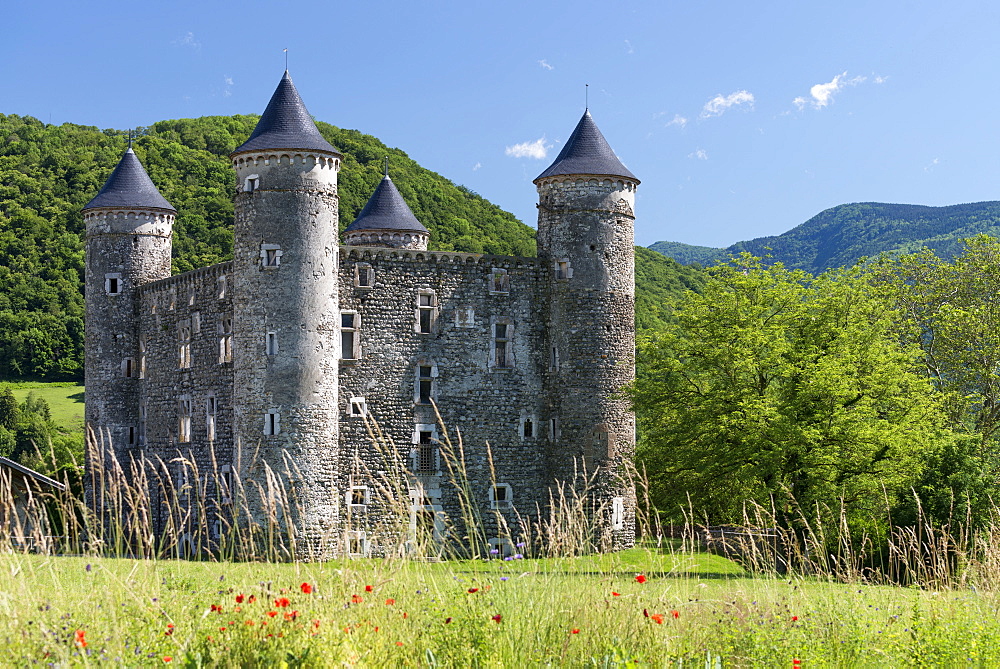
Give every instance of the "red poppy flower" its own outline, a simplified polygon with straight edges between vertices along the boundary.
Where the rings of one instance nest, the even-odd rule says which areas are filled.
[[[320,620],[313,620],[312,623],[314,629],[318,629],[320,626]]]
[[[405,611],[402,615],[403,619],[407,619],[408,617],[408,613],[406,612]]]
[[[648,618],[650,614],[649,614],[647,609],[644,608],[643,611],[643,615]]]
[[[571,630],[571,634],[579,634],[580,631],[579,628],[574,628]]]
[[[499,624],[500,623],[502,619],[502,615],[501,614],[497,614],[493,616],[492,615],[492,620],[497,623]]]
[[[174,659],[170,656],[165,656],[163,657],[163,661],[164,663],[168,663],[172,662],[172,659]]]
[[[303,594],[311,594],[313,590],[311,584],[305,582],[301,584],[300,588]]]
[[[287,621],[291,621],[296,619],[299,614],[298,610],[292,610],[294,611],[284,613],[284,619]]]
[[[679,611],[675,610],[672,610],[671,613],[674,619],[679,619],[680,616]]]
[[[373,586],[371,585],[366,585],[365,587],[365,591],[370,593],[371,592],[373,591]]]
[[[389,598],[385,600],[385,604],[388,605],[393,605],[395,604],[395,600],[391,598]]]
[[[290,604],[290,600],[285,597],[281,597],[275,601],[275,606],[279,608],[288,607]]]
[[[791,619],[794,622],[798,620],[798,616],[792,616]]]
[[[87,646],[87,643],[85,639],[85,630],[76,630],[75,635],[75,645],[80,648],[83,648]]]
[[[174,624],[167,624],[167,628],[164,634],[168,636],[172,635],[174,631]]]
[[[363,598],[357,594],[353,594],[355,595],[352,595],[352,603],[359,604],[363,602]]]
[[[641,584],[646,583],[647,579],[644,574],[640,574],[635,577],[636,581]]]
[[[211,611],[220,614],[222,613],[222,607],[218,605],[214,604],[212,605],[211,606]]]
[[[404,645],[403,642],[397,641],[396,644],[398,646],[402,646]]]
[[[254,603],[257,599],[255,595],[250,595],[247,601],[249,602],[247,603]]]
[[[240,594],[236,596],[235,600],[237,604],[241,604],[244,602],[245,598],[243,594]]]
[[[268,611],[267,614],[268,616],[273,618],[274,617],[278,614],[277,613],[276,611]]]
[[[478,591],[478,588],[469,588],[468,591],[469,595]]]
[[[612,593],[611,593],[613,597],[619,597],[620,595],[620,593],[612,591]]]
[[[651,614],[649,617],[655,622],[658,624],[662,624],[663,622],[663,615],[659,614]]]

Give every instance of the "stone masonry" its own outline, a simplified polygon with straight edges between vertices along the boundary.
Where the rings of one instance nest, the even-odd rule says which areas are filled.
[[[169,277],[173,208],[158,192],[130,149],[84,213],[87,226],[87,423],[103,444],[102,461],[158,463],[172,481],[150,491],[148,514],[157,530],[209,548],[229,526],[270,523],[286,529],[286,554],[314,557],[410,550],[441,551],[450,544],[509,552],[523,540],[540,549],[541,525],[554,522],[563,497],[580,494],[595,529],[590,544],[603,549],[632,546],[635,534],[635,487],[620,476],[634,456],[635,420],[619,390],[635,376],[633,216],[637,179],[619,162],[587,112],[553,164],[535,180],[539,194],[538,258],[427,251],[428,230],[416,219],[387,175],[339,243],[337,177],[343,156],[320,135],[286,72],[252,136],[232,153],[236,182],[233,261]],[[217,522],[184,511],[193,491],[209,501]],[[239,513],[231,507],[238,488],[246,493]],[[92,475],[88,497],[100,497]]]

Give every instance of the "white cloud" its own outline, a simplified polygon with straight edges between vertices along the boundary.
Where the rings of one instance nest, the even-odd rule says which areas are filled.
[[[677,126],[681,128],[685,127],[688,121],[688,119],[678,114],[675,114],[674,118],[666,124],[667,127],[672,126]]]
[[[626,53],[628,54],[632,54],[634,53],[634,49],[630,41],[626,39],[624,42],[626,46]]]
[[[224,80],[225,86],[223,92],[223,97],[230,97],[232,94],[231,89],[234,84],[233,78],[229,76],[224,76]]]
[[[538,64],[543,68],[550,71],[554,69],[554,66],[549,64],[546,59],[538,60]]]
[[[195,38],[193,32],[187,32],[184,36],[174,41],[171,43],[177,46],[190,48],[196,50],[200,50],[201,44]]]
[[[481,162],[477,162],[472,168],[472,171],[478,171],[482,166]]]
[[[820,109],[829,105],[833,100],[835,95],[848,86],[856,86],[866,81],[867,77],[859,76],[848,79],[846,71],[835,76],[830,82],[813,85],[810,89],[810,99],[800,96],[793,99],[793,103],[801,111],[807,104],[811,104],[813,108]],[[881,84],[884,79],[880,77],[875,81]]]
[[[872,81],[876,84],[880,84],[884,83],[888,80],[889,76],[874,75]]]
[[[505,154],[516,158],[522,158],[543,159],[547,157],[549,148],[552,146],[547,144],[544,136],[532,142],[525,142],[506,147]]]
[[[704,106],[700,117],[705,118],[722,115],[726,111],[731,108],[746,105],[751,109],[753,108],[754,100],[753,94],[745,90],[738,90],[725,97],[720,94],[711,99]]]
[[[695,158],[701,160],[708,160],[708,153],[703,149],[699,148],[694,152],[688,154],[687,158]]]
[[[925,166],[924,169],[925,172],[930,172],[934,170],[934,169],[940,162],[939,158],[934,158],[929,165]]]

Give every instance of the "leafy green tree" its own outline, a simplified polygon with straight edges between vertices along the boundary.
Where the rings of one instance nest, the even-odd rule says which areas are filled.
[[[765,269],[759,260],[745,254],[736,264],[714,268],[702,294],[689,293],[676,305],[674,323],[640,343],[640,373],[630,392],[640,425],[639,457],[649,473],[654,502],[674,518],[687,506],[712,522],[740,522],[745,501],[771,506],[773,499],[785,521],[793,525],[800,510],[813,518],[842,502],[852,524],[867,525],[886,516],[886,499],[892,506],[909,491],[924,469],[927,453],[950,440],[936,392],[916,368],[918,350],[899,345],[892,308],[876,297],[858,274],[845,272],[816,277],[777,265]]]
[[[9,431],[15,429],[19,418],[19,406],[16,398],[10,386],[5,383],[0,390],[0,427]]]

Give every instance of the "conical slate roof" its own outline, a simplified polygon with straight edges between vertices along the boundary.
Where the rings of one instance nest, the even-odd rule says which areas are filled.
[[[286,70],[259,121],[249,139],[235,150],[233,154],[250,151],[281,149],[316,150],[339,154],[337,150],[323,138],[308,112]]]
[[[129,147],[107,180],[100,192],[85,206],[84,210],[99,208],[149,208],[176,211],[157,189],[144,169],[131,147]]]
[[[617,176],[639,181],[619,160],[598,128],[587,110],[553,163],[534,180],[561,175],[574,175],[579,174]]]
[[[426,233],[430,232],[416,218],[387,174],[380,183],[354,222],[346,228],[344,232],[352,232],[362,230],[405,230]]]

